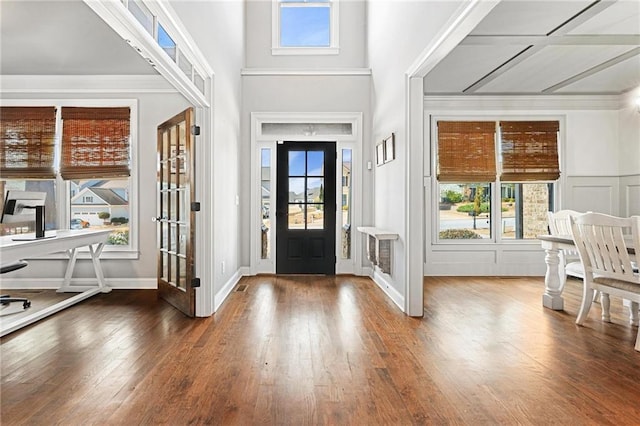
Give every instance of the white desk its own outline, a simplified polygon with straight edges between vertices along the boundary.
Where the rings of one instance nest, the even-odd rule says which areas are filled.
[[[63,283],[57,292],[78,292],[79,294],[38,312],[2,326],[0,330],[0,337],[41,319],[98,293],[107,293],[112,290],[106,285],[99,258],[109,235],[112,231],[108,229],[83,229],[81,230],[69,230],[47,231],[46,235],[52,232],[57,235],[52,238],[37,239],[25,241],[14,241],[13,238],[22,238],[33,234],[24,234],[5,236],[0,237],[0,256],[2,264],[7,264],[22,259],[31,259],[58,252],[65,252],[69,258],[67,265]],[[76,287],[69,285],[78,256],[78,248],[88,247],[97,280],[97,285],[90,287]]]
[[[568,235],[559,236],[545,235],[541,235],[537,237],[541,242],[542,248],[546,251],[545,262],[547,267],[545,277],[545,291],[543,295],[543,306],[555,310],[564,310],[564,301],[562,297],[562,290],[560,276],[559,274],[565,272],[559,270],[560,259],[559,254],[562,249],[575,250],[575,244],[572,237]],[[629,252],[635,254],[634,248],[630,245],[630,241],[626,241]]]

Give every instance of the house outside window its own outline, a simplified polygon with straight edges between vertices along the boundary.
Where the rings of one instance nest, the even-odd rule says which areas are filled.
[[[272,0],[272,54],[277,55],[330,55],[339,53],[338,0]]]
[[[436,157],[438,206],[437,225],[437,242],[465,240],[471,242],[503,241],[535,239],[538,235],[547,233],[547,211],[553,210],[555,183],[560,176],[558,156],[558,141],[559,123],[555,121],[436,121],[437,129]]]

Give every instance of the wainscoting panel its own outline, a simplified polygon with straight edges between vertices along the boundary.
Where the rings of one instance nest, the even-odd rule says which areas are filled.
[[[597,177],[568,177],[566,181],[566,197],[561,205],[561,209],[570,209],[583,212],[590,211],[615,215],[619,214],[619,177]]]
[[[623,216],[640,215],[640,175],[633,176],[620,177],[621,210]]]

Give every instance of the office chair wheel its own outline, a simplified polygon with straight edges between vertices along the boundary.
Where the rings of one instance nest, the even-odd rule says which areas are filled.
[[[23,304],[23,309],[27,309],[31,306],[31,302],[27,300]]]

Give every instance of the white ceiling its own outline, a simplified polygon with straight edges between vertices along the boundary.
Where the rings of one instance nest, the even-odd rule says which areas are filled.
[[[498,4],[482,22],[424,78],[425,93],[434,95],[567,94],[620,94],[640,86],[640,0],[598,1],[571,0],[567,1],[505,0]]]
[[[441,95],[488,94],[619,94],[640,86],[640,0],[597,1],[593,0],[503,0],[466,38],[425,77],[425,93]],[[81,0],[49,1],[17,0],[0,0],[0,75],[133,75],[158,73],[146,61],[112,30]]]
[[[158,74],[153,68],[119,36],[110,28],[81,0],[62,1],[0,0],[0,75],[119,75]]]

